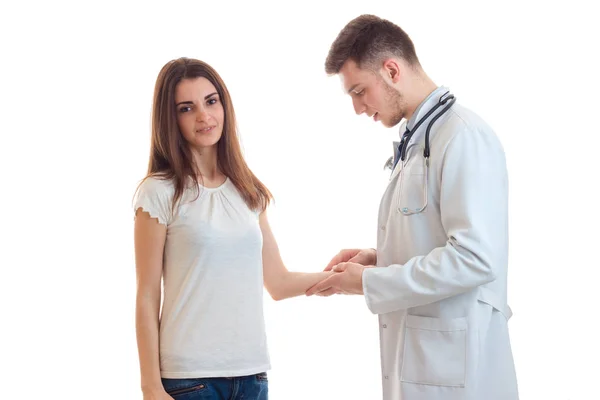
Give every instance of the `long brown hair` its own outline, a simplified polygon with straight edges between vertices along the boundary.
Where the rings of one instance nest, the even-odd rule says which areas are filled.
[[[173,210],[183,194],[189,179],[198,184],[202,177],[197,174],[193,164],[192,153],[178,127],[175,100],[175,89],[178,83],[184,79],[192,79],[203,77],[210,81],[216,89],[224,109],[224,124],[222,134],[217,144],[217,161],[219,169],[232,181],[250,209],[263,211],[273,198],[269,190],[252,172],[244,160],[239,140],[234,109],[228,89],[219,74],[208,64],[199,60],[187,58],[179,58],[168,62],[160,71],[156,81],[153,100],[150,157],[146,179],[151,176],[172,180],[175,188],[173,199]]]

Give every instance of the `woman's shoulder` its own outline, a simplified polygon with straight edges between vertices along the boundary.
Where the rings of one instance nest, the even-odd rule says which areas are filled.
[[[173,193],[174,189],[174,184],[173,180],[161,175],[155,174],[148,176],[142,180],[139,187],[142,192],[149,193],[166,194]]]
[[[135,213],[140,208],[147,212],[153,217],[158,219],[161,224],[168,225],[172,219],[172,198],[174,190],[172,181],[161,176],[151,175],[144,178],[139,185],[135,194],[134,204],[133,208]]]

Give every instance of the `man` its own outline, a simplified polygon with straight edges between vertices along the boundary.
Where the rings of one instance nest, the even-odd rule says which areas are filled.
[[[437,86],[423,71],[410,38],[402,29],[390,22],[371,15],[362,15],[346,25],[333,43],[325,64],[327,73],[339,75],[357,114],[365,114],[388,127],[400,126],[402,137],[395,154],[391,178],[380,205],[378,224],[377,249],[343,250],[331,260],[327,268],[339,272],[311,288],[306,294],[327,296],[338,293],[364,294],[368,308],[379,316],[380,327],[383,398],[387,400],[513,400],[519,397],[507,323],[512,313],[506,302],[508,246],[508,187],[506,165],[502,145],[490,127],[473,112],[459,105],[447,88]]]

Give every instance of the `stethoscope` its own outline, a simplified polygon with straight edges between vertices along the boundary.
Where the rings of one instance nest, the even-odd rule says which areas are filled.
[[[413,135],[422,124],[436,111],[440,108],[444,107],[441,112],[434,116],[428,124],[425,136],[425,145],[423,153],[425,166],[424,181],[424,203],[422,207],[411,209],[407,207],[399,205],[398,209],[404,215],[412,215],[420,213],[424,211],[428,204],[428,177],[430,150],[430,145],[429,138],[431,129],[434,123],[445,113],[450,109],[457,99],[448,91],[441,96],[437,104],[424,115],[415,125],[410,131],[407,127],[402,137],[394,156],[390,157],[384,166],[384,169],[389,168],[393,171],[400,160],[404,161],[406,160],[408,145]],[[402,190],[403,179],[404,177],[403,168],[400,172],[401,176],[400,190]]]

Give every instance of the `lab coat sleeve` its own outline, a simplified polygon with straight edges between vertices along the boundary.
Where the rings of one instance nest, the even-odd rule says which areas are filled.
[[[493,281],[496,277],[494,260],[506,260],[508,187],[505,156],[501,145],[494,132],[464,129],[453,135],[445,149],[441,170],[440,197],[440,212],[442,225],[447,237],[446,246],[435,248],[428,254],[411,258],[403,265],[394,264],[387,267],[366,269],[363,274],[363,288],[368,307],[376,315],[428,304],[466,292],[476,287]],[[398,246],[404,245],[399,241]]]

